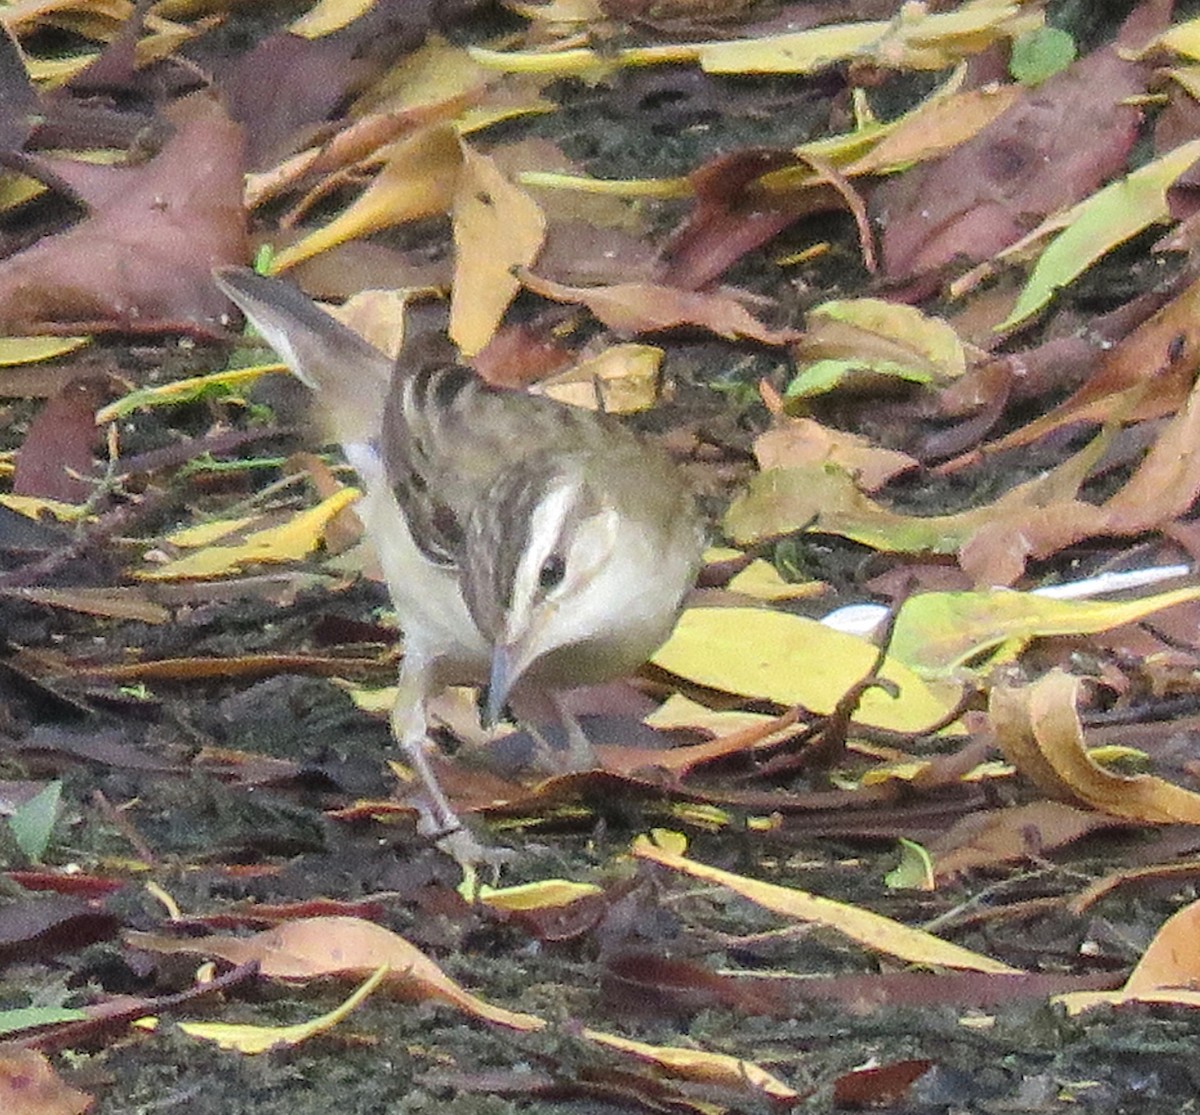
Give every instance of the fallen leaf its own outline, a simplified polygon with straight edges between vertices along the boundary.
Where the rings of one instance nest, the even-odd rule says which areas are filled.
[[[690,291],[649,283],[625,283],[592,288],[568,287],[526,272],[522,276],[522,284],[535,293],[552,300],[585,305],[604,325],[620,333],[632,334],[659,331],[686,326],[697,326],[729,339],[743,337],[771,345],[782,345],[796,339],[799,334],[792,330],[773,330],[762,324],[731,296],[724,294]]]
[[[706,882],[722,886],[763,907],[783,916],[832,928],[871,950],[909,963],[986,972],[1019,972],[1010,966],[875,913],[796,889],[758,881],[703,864],[654,843],[643,835],[635,840],[632,850],[634,857],[652,861]]]
[[[888,646],[889,654],[924,677],[959,676],[966,668],[985,675],[992,667],[992,656],[980,661],[986,653],[1004,647],[1010,656],[1034,638],[1078,634],[1093,634],[1142,619],[1162,609],[1200,598],[1200,588],[1185,588],[1138,599],[1118,601],[1067,600],[1010,590],[914,594],[905,600],[896,619]]]
[[[346,974],[368,974],[387,968],[386,981],[391,986],[420,998],[438,1000],[486,1021],[520,1030],[541,1030],[546,1024],[539,1018],[494,1006],[472,995],[444,974],[434,962],[403,938],[371,922],[352,917],[318,917],[293,921],[248,937],[211,936],[181,939],[146,933],[126,933],[126,940],[134,947],[156,952],[218,956],[237,965],[257,960],[261,974],[272,979],[303,980]]]
[[[773,1100],[790,1100],[799,1098],[799,1094],[779,1079],[752,1062],[732,1056],[688,1047],[654,1045],[629,1039],[588,1028],[583,1031],[583,1036],[607,1048],[613,1049],[654,1065],[672,1077],[710,1086],[730,1087],[761,1093]]]
[[[1121,57],[1118,46],[1105,46],[1033,89],[1026,89],[1009,109],[938,161],[924,163],[882,184],[872,203],[883,226],[881,248],[885,274],[895,282],[932,276],[949,263],[987,259],[1022,237],[1030,227],[1030,217],[1053,213],[1075,203],[1121,171],[1137,134],[1140,110],[1126,100],[1144,91],[1146,66]]]
[[[1094,833],[1113,829],[1124,823],[1114,818],[1057,801],[1041,800],[1008,808],[972,813],[957,822],[946,832],[930,842],[929,849],[934,861],[935,879],[941,883],[971,872],[1028,860],[1032,856],[1041,857]]]
[[[789,397],[809,397],[833,390],[849,377],[869,373],[876,376],[897,378],[923,384],[943,383],[959,378],[966,371],[966,354],[961,342],[950,325],[913,307],[872,298],[827,301],[809,310],[805,334],[792,349],[798,372],[784,392]]]
[[[1151,775],[1122,776],[1099,765],[1088,755],[1076,707],[1082,680],[1056,669],[1031,685],[1023,687],[997,686],[990,695],[989,717],[998,745],[1008,759],[1047,796],[1070,803],[1079,803],[1115,816],[1145,823],[1175,823],[1200,824],[1200,795]]]
[[[450,212],[462,159],[460,143],[454,130],[446,124],[437,124],[420,130],[386,147],[380,154],[386,161],[369,187],[348,207],[329,223],[276,253],[272,261],[272,273],[277,274],[337,245],[405,222]]]
[[[1195,990],[1200,978],[1195,942],[1200,931],[1200,902],[1192,902],[1175,913],[1162,925],[1131,974],[1123,988],[1113,992],[1074,992],[1054,997],[1054,1001],[1062,1004],[1072,1016],[1099,1005],[1120,1005],[1130,1003],[1157,1003],[1200,1008],[1200,991]]]
[[[490,158],[462,145],[462,162],[451,211],[456,252],[456,263],[451,298],[450,335],[465,357],[475,356],[492,339],[509,304],[521,287],[515,271],[532,265],[545,238],[546,220],[536,202],[521,188],[510,183]]]
[[[178,1026],[179,1030],[191,1037],[213,1042],[221,1048],[252,1055],[264,1053],[278,1048],[295,1046],[313,1037],[329,1031],[366,1000],[388,975],[389,968],[385,965],[380,967],[337,1008],[309,1021],[288,1026],[261,1026],[220,1022],[181,1022]]]
[[[798,705],[820,716],[831,713],[850,688],[872,671],[879,649],[863,639],[834,630],[812,619],[760,608],[690,608],[683,613],[671,638],[651,659],[656,666],[706,687],[787,706]],[[941,695],[901,664],[885,662],[880,676],[898,688],[895,698],[876,687],[865,692],[853,717],[856,722],[916,733],[944,719],[957,703],[958,687],[950,687]]]
[[[664,353],[661,348],[644,344],[626,343],[609,346],[601,352],[545,379],[536,385],[535,391],[566,403],[607,413],[626,414],[636,413],[652,407],[660,395],[661,367]]]
[[[209,546],[194,553],[164,563],[156,568],[138,570],[135,574],[140,580],[157,581],[218,577],[238,572],[248,565],[297,561],[309,555],[320,542],[323,529],[337,514],[356,500],[360,493],[354,488],[344,488],[319,504],[295,515],[282,525],[251,532],[237,545]]]
[[[89,210],[84,220],[0,262],[0,329],[22,332],[118,330],[126,332],[189,332],[207,336],[225,333],[218,324],[226,301],[210,280],[213,266],[243,263],[248,253],[241,196],[243,172],[241,134],[213,95],[198,92],[174,103],[164,114],[174,131],[157,155],[141,165],[104,167],[58,158],[43,158],[48,170],[77,193]]]
[[[1048,305],[1058,290],[1068,285],[1105,254],[1151,225],[1168,219],[1167,192],[1176,179],[1200,158],[1200,139],[1176,148],[1101,189],[1075,207],[1069,214],[1055,218],[1055,226],[1062,229],[1039,255],[1031,275],[1007,318],[994,328],[999,332],[1009,332]]]
[[[842,471],[853,478],[859,490],[871,492],[883,487],[890,479],[919,467],[919,462],[908,454],[874,445],[863,436],[824,425],[811,418],[794,418],[783,416],[774,425],[755,439],[754,446],[755,457],[762,471],[834,463]]]
[[[85,1093],[69,1086],[60,1079],[44,1055],[33,1050],[5,1048],[0,1051],[0,1108],[8,1115],[81,1115],[91,1107],[93,1099]]]

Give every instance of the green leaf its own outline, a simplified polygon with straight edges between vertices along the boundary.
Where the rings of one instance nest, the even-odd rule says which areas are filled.
[[[52,830],[58,816],[62,785],[61,781],[55,781],[48,784],[36,795],[14,811],[8,819],[8,824],[21,851],[32,861],[40,861],[48,845]]]
[[[1066,30],[1050,27],[1041,27],[1020,36],[1013,42],[1009,64],[1009,72],[1014,79],[1027,86],[1035,86],[1064,69],[1074,61],[1078,53],[1073,37]]]
[[[934,889],[932,859],[928,851],[920,844],[900,836],[898,840],[900,848],[900,863],[885,876],[885,884],[892,889],[911,889],[930,890]]]
[[[0,1037],[39,1027],[86,1020],[88,1016],[85,1011],[79,1009],[47,1006],[45,1007],[29,1007],[0,1011]]]
[[[1200,589],[1194,586],[1124,601],[1059,600],[1047,596],[1008,590],[965,592],[934,592],[914,594],[905,601],[896,620],[889,645],[889,655],[926,679],[959,675],[974,661],[1006,647],[1014,654],[1035,638],[1096,634],[1124,624],[1137,622],[1163,609],[1198,599]],[[978,665],[978,672],[987,673],[994,661],[990,656]]]
[[[1200,140],[1193,140],[1178,147],[1091,195],[1066,215],[1067,225],[1044,250],[1008,318],[995,328],[998,333],[1011,330],[1047,305],[1058,290],[1070,283],[1107,252],[1152,225],[1168,219],[1167,191],[1177,178],[1200,157]]]

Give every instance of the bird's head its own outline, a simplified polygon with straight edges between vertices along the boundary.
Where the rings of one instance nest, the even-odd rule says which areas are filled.
[[[587,642],[611,628],[623,604],[617,558],[626,524],[620,511],[601,495],[604,485],[590,481],[584,461],[558,454],[529,457],[501,475],[467,522],[461,566],[462,590],[473,619],[493,649],[486,714],[490,723],[497,719],[517,681],[547,655]]]

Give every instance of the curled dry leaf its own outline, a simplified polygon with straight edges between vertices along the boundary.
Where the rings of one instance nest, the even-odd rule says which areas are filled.
[[[1109,814],[1140,822],[1200,824],[1200,796],[1152,775],[1119,775],[1100,766],[1088,755],[1076,706],[1082,681],[1057,669],[1027,687],[999,686],[992,691],[988,714],[999,746],[1009,760],[1046,795],[1057,800],[1086,805]]]
[[[833,300],[809,310],[807,331],[792,351],[800,371],[787,390],[788,396],[811,396],[831,390],[847,377],[862,372],[926,384],[943,383],[961,377],[966,369],[966,350],[953,329],[947,323],[909,306],[873,298]]]

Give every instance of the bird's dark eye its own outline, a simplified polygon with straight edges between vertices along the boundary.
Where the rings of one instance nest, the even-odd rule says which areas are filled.
[[[551,554],[544,562],[539,572],[538,581],[539,585],[542,589],[549,590],[554,588],[561,584],[565,576],[565,560],[560,554]]]

